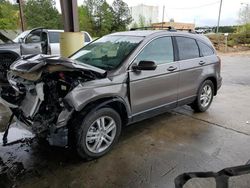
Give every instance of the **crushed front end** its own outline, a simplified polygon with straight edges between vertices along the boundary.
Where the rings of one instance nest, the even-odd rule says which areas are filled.
[[[69,105],[64,98],[68,94],[78,85],[97,78],[102,75],[92,70],[75,67],[72,62],[56,58],[52,58],[41,56],[35,56],[22,59],[11,66],[11,69],[8,73],[8,81],[10,85],[1,88],[1,102],[11,110],[16,118],[17,122],[27,127],[38,136],[46,138],[51,145],[62,146],[67,146],[68,142],[68,123],[75,109]]]

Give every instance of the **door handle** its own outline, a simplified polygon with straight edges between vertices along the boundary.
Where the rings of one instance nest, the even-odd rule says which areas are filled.
[[[177,67],[171,66],[166,70],[171,71],[173,71],[177,69]]]
[[[202,61],[199,62],[200,65],[203,65],[207,62]]]

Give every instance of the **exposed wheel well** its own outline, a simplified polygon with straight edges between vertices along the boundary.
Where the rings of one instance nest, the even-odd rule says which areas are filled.
[[[0,80],[6,82],[7,82],[7,70],[9,70],[10,65],[20,57],[21,56],[16,53],[16,52],[5,50],[1,51],[0,52]]]

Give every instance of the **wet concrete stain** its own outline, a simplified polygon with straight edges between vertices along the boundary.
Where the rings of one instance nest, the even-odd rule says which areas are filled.
[[[74,150],[69,149],[52,147],[45,143],[38,143],[37,138],[32,138],[32,134],[13,124],[10,134],[9,141],[14,141],[23,136],[27,138],[15,144],[6,147],[0,146],[0,187],[23,187],[27,188],[32,187],[42,188],[49,187],[94,187],[174,187],[173,183],[175,177],[184,172],[199,171],[218,171],[226,167],[245,164],[250,158],[249,154],[250,150],[248,143],[250,142],[250,126],[245,122],[250,121],[249,104],[250,83],[249,76],[245,76],[246,71],[250,69],[250,56],[244,57],[239,56],[229,57],[222,57],[223,66],[222,69],[223,79],[223,87],[216,97],[211,107],[207,112],[199,114],[194,114],[192,110],[186,106],[170,111],[167,113],[147,120],[125,128],[119,142],[110,153],[100,159],[92,161],[82,161],[77,155]],[[9,112],[0,106],[0,129],[3,130],[8,120]]]

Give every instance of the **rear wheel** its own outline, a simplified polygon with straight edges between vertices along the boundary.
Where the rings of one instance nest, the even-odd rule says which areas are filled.
[[[212,81],[211,80],[207,80],[203,82],[199,89],[197,98],[196,99],[191,105],[191,107],[195,110],[193,111],[199,112],[203,112],[207,110],[210,106],[212,102],[214,94],[214,85]]]
[[[97,112],[87,114],[81,122],[76,134],[77,140],[77,149],[78,153],[82,158],[87,159],[91,159],[100,157],[109,152],[115,143],[117,142],[121,132],[121,119],[119,115],[116,111],[111,108],[104,107],[96,111]]]

